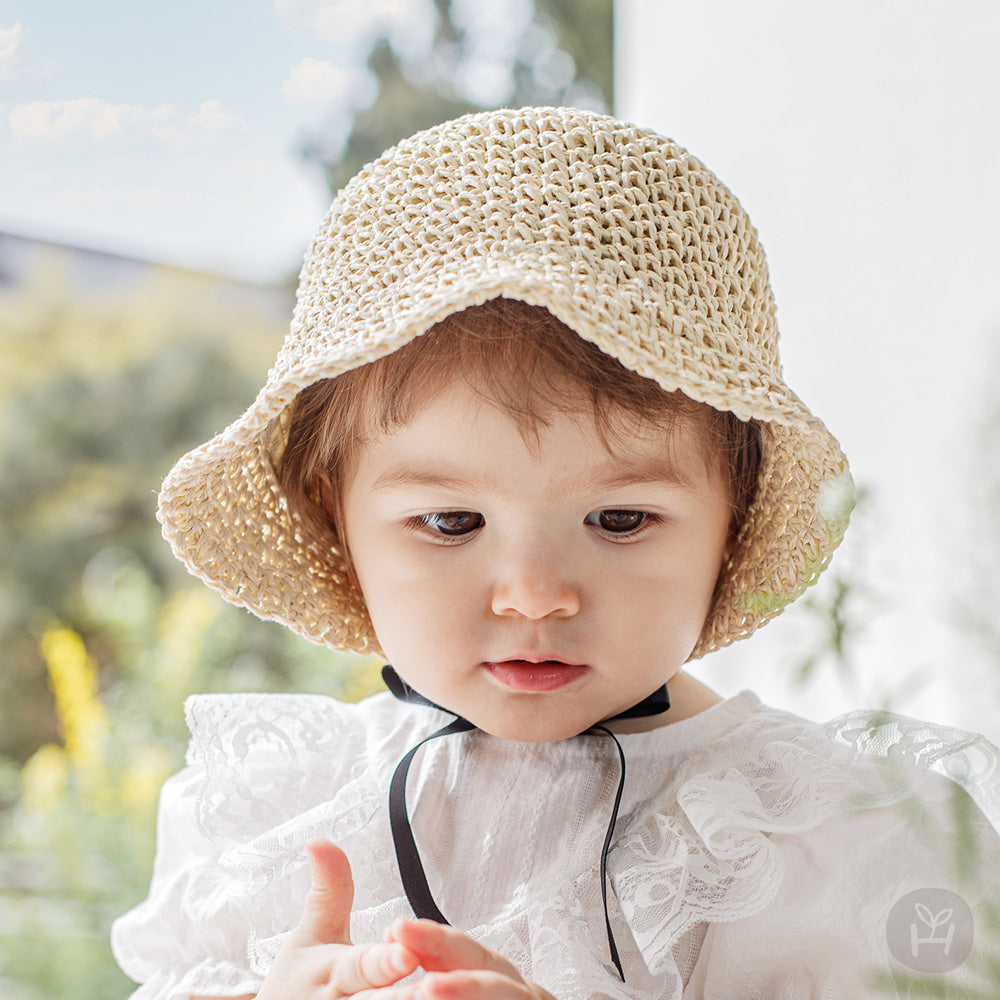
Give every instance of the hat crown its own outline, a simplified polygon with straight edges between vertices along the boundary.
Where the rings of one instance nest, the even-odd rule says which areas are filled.
[[[611,330],[623,330],[623,316],[631,312],[632,344],[620,345],[626,355],[661,338],[664,327],[679,334],[679,360],[696,368],[704,353],[738,355],[754,368],[780,378],[774,306],[764,254],[752,224],[734,195],[694,157],[668,138],[603,115],[563,108],[530,108],[473,114],[415,134],[364,168],[337,196],[314,241],[301,274],[295,316],[275,374],[341,357],[388,353],[400,345],[392,334],[407,324],[406,304],[418,300],[425,316],[428,288],[439,288],[451,311],[484,298],[484,288],[549,306],[589,285],[598,321]],[[676,389],[681,381],[641,362],[635,369]],[[463,283],[477,292],[462,304],[446,291]],[[515,261],[517,289],[507,285]]]

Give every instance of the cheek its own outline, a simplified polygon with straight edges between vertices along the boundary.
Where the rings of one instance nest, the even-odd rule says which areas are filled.
[[[631,622],[641,633],[647,626],[654,632],[659,628],[668,629],[679,636],[691,634],[694,640],[699,635],[709,610],[723,561],[727,531],[717,523],[723,520],[720,516],[697,526],[697,530],[667,538],[638,565],[633,566],[619,581],[616,619]],[[605,586],[610,586],[611,573],[604,575]]]
[[[478,587],[474,575],[464,571],[460,561],[452,558],[445,567],[439,557],[452,555],[446,552],[422,551],[425,547],[418,544],[386,540],[383,544],[374,538],[365,540],[357,549],[355,561],[359,581],[377,636],[386,655],[401,662],[418,651],[434,645],[443,648],[470,630],[477,619]]]

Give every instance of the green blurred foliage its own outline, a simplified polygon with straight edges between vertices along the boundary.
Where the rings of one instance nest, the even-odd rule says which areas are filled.
[[[260,373],[281,335],[281,328],[228,300],[218,291],[238,292],[238,287],[167,269],[152,268],[126,292],[74,296],[70,274],[44,265],[39,276],[5,295],[0,320],[0,342],[5,356],[4,381],[0,389],[0,450],[3,472],[0,482],[0,553],[3,569],[0,597],[0,641],[4,668],[0,677],[0,754],[24,760],[40,743],[55,737],[55,721],[36,640],[49,618],[68,622],[83,635],[111,679],[118,668],[114,640],[88,610],[84,591],[90,565],[109,548],[130,552],[160,584],[179,584],[185,577],[160,539],[154,515],[156,491],[164,473],[180,454],[222,428],[252,400]]]
[[[188,577],[159,536],[154,509],[159,482],[176,457],[220,430],[250,403],[287,325],[292,300],[288,289],[257,289],[168,269],[143,267],[125,289],[80,289],[73,278],[73,251],[52,251],[21,286],[0,293],[0,345],[5,361],[0,382],[0,650],[0,994],[13,1000],[125,997],[132,989],[111,958],[107,937],[111,920],[144,897],[152,864],[156,796],[163,779],[181,766],[186,739],[183,699],[194,691],[295,689],[356,699],[379,685],[371,663],[316,647],[281,627],[259,621]]]
[[[97,663],[75,630],[51,622],[41,639],[60,724],[60,741],[40,747],[16,776],[8,765],[5,789],[17,795],[5,811],[0,847],[0,991],[11,1000],[125,997],[132,988],[111,957],[107,933],[113,919],[145,897],[153,857],[156,802],[162,780],[182,766],[186,737],[181,705],[192,691],[289,688],[330,693],[354,701],[379,688],[379,663],[322,651],[282,629],[273,628],[274,650],[255,650],[248,641],[245,616],[196,583],[167,595],[133,552],[104,549],[88,568],[84,600],[91,625],[115,654],[116,678],[97,687]],[[280,656],[280,674],[267,666],[270,651]]]

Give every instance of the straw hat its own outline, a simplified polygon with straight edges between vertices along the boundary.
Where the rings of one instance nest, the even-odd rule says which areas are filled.
[[[378,647],[362,597],[349,580],[344,559],[291,511],[273,472],[266,431],[302,388],[393,352],[453,312],[502,295],[540,306],[628,367],[664,387],[762,424],[763,456],[758,494],[721,578],[716,599],[693,658],[748,635],[797,597],[825,568],[847,525],[853,495],[846,461],[835,439],[784,383],[778,357],[774,305],[763,251],[751,222],[736,199],[698,160],[671,141],[649,130],[589,112],[560,108],[533,108],[473,114],[415,134],[363,169],[337,196],[304,261],[290,332],[255,403],[227,429],[180,460],[163,483],[158,514],[175,555],[226,599],[333,648],[367,651]]]

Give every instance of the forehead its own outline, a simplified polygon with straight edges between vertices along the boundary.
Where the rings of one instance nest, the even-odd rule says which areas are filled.
[[[598,484],[603,489],[643,481],[669,482],[687,489],[722,478],[720,466],[706,443],[707,431],[696,414],[681,414],[667,426],[620,408],[607,412],[606,428],[600,426],[582,389],[577,407],[564,406],[539,415],[529,426],[485,396],[474,381],[456,376],[420,401],[406,421],[371,435],[359,449],[356,469],[373,488],[387,489],[405,482],[441,486],[468,480],[471,475],[482,481],[492,476],[535,476],[543,469],[568,492],[580,492]]]

